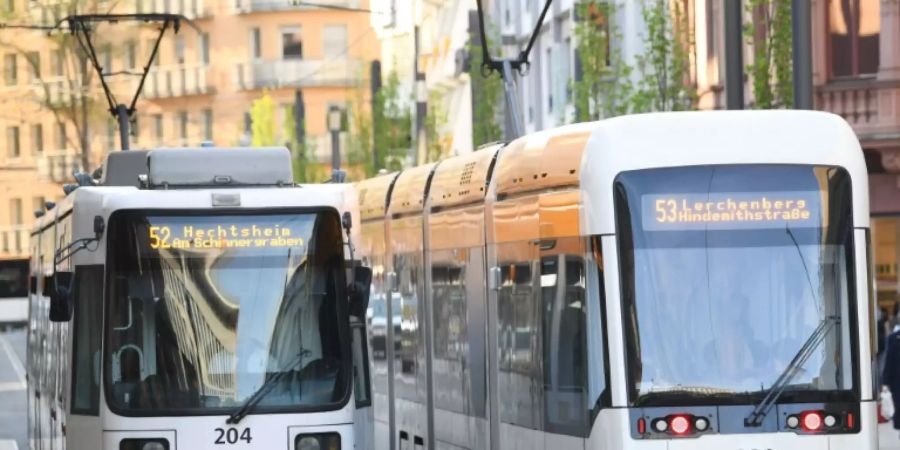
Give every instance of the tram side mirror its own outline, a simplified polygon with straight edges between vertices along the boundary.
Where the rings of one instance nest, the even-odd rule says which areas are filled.
[[[361,319],[365,317],[365,313],[367,309],[369,300],[370,290],[372,279],[372,269],[368,267],[356,266],[353,270],[353,280],[349,288],[349,294],[350,314]]]
[[[50,300],[49,316],[50,322],[67,322],[71,320],[72,316],[72,299],[74,288],[74,273],[67,271],[57,271],[52,276],[48,287]]]

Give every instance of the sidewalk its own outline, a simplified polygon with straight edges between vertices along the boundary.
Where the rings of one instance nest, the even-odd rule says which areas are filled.
[[[879,444],[880,450],[900,450],[900,431],[894,430],[890,422],[888,423],[880,424],[878,425],[879,433]]]

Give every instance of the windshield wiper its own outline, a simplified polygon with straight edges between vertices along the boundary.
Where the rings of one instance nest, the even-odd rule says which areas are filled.
[[[283,369],[273,375],[252,395],[236,410],[232,413],[226,421],[226,424],[238,424],[271,390],[285,375],[299,366],[307,355],[311,352],[304,349]]]
[[[806,362],[815,350],[824,340],[831,328],[840,322],[840,316],[829,316],[824,318],[796,354],[788,365],[772,385],[763,399],[744,420],[744,425],[748,427],[757,427],[761,426],[765,417],[785,390],[798,371]]]

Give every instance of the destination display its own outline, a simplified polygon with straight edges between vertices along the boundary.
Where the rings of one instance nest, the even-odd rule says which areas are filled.
[[[181,249],[244,248],[248,249],[271,248],[303,247],[305,243],[304,236],[309,236],[309,231],[302,231],[304,221],[289,221],[285,223],[274,223],[264,220],[259,223],[247,223],[247,218],[241,218],[239,223],[230,223],[226,221],[213,225],[200,220],[192,222],[179,218],[150,218],[152,225],[148,226],[148,244],[151,249]]]
[[[821,226],[821,191],[792,191],[790,192],[740,192],[665,194],[649,194],[641,196],[642,208],[642,225],[644,230],[653,231],[719,229],[763,229],[791,227],[797,228]]]

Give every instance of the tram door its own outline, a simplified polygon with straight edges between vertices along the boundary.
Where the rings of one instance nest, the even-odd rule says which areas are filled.
[[[432,347],[432,389],[435,448],[483,450],[489,448],[490,429],[487,420],[485,298],[485,262],[482,218],[483,206],[476,206],[471,208],[447,210],[428,216],[429,250],[428,256],[430,324]]]
[[[393,431],[397,450],[421,450],[427,447],[428,437],[427,346],[425,332],[426,313],[424,292],[425,284],[422,219],[420,214],[412,214],[404,217],[391,219],[390,242],[392,249],[392,279],[396,280],[392,296],[391,315],[400,323],[395,328],[395,341],[392,364],[393,372],[393,396],[394,414]]]

